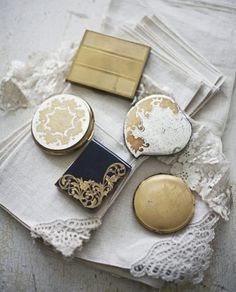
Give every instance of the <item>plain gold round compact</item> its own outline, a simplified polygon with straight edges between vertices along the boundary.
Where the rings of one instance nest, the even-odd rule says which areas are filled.
[[[171,233],[181,229],[188,224],[192,217],[194,212],[195,202],[194,196],[189,188],[181,178],[170,175],[159,174],[150,177],[144,180],[138,187],[134,195],[134,207],[135,213],[140,223],[150,230],[160,233]]]
[[[52,155],[62,155],[72,151],[81,147],[90,140],[93,134],[94,126],[94,116],[91,108],[86,101],[77,96],[66,94],[60,94],[49,98],[40,105],[35,114],[32,121],[32,134],[35,141],[43,150]]]

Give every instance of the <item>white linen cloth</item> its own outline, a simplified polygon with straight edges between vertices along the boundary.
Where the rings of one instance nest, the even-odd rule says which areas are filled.
[[[192,97],[189,93],[185,98],[184,91],[178,86],[173,89],[177,98],[181,96],[180,106],[189,114],[193,115],[195,113],[201,108],[201,104],[208,98],[213,95],[216,90],[221,86],[224,80],[224,76],[200,55],[195,52],[186,42],[175,33],[155,15],[150,17],[146,16],[132,29],[130,25],[122,27],[119,33],[120,36],[125,36],[126,34],[132,37],[136,40],[143,41],[152,47],[151,58],[148,62],[153,66],[158,66],[162,74],[160,75],[154,75],[156,80],[159,84],[163,83],[158,79],[165,74],[164,74],[168,67],[167,64],[172,67],[177,67],[181,73],[186,75],[199,83],[198,89]],[[176,82],[176,73],[174,82],[171,81],[171,75],[168,71],[169,83],[173,86]],[[164,66],[160,66],[163,58],[167,61]],[[189,86],[189,85],[182,82],[182,84]]]
[[[180,67],[184,72],[188,72],[188,77],[203,82],[203,86],[199,91],[189,106],[186,110],[189,114],[195,114],[194,109],[199,100],[204,100],[208,93],[208,85],[212,85],[217,78],[212,76],[212,70],[209,66],[209,62],[221,69],[226,76],[226,80],[225,84],[229,91],[224,87],[212,97],[210,103],[211,111],[206,110],[206,114],[202,116],[202,110],[196,118],[198,119],[203,118],[206,122],[206,115],[211,115],[208,120],[213,119],[214,130],[217,135],[222,135],[225,115],[229,109],[230,102],[229,98],[232,94],[232,90],[235,77],[236,57],[234,52],[236,45],[236,31],[235,27],[236,19],[236,9],[233,1],[200,1],[188,1],[176,0],[162,1],[148,0],[144,1],[132,0],[123,0],[119,1],[111,1],[107,12],[107,16],[104,20],[103,25],[103,31],[113,34],[119,34],[127,37],[127,33],[120,29],[124,26],[134,29],[136,25],[144,17],[141,27],[146,26],[149,22],[145,16],[148,15],[148,18],[154,19],[155,25],[149,25],[149,34],[142,32],[142,38],[147,39],[154,27],[154,31],[159,33],[156,40],[152,37],[152,42],[155,41],[155,48],[158,43],[158,51],[161,55],[160,47],[168,48],[167,54],[170,56],[170,49],[174,48],[175,52],[175,56],[168,60],[173,63],[177,56],[181,60]],[[195,53],[199,52],[209,60],[207,61],[203,59],[199,62],[199,53]],[[180,43],[176,44],[179,39],[183,46],[180,52]],[[188,44],[182,40],[182,36],[188,40]],[[196,58],[198,61],[198,69],[196,73]],[[169,28],[174,28],[174,30],[170,35]],[[189,67],[195,67],[194,74]],[[196,49],[193,55],[192,48]],[[188,65],[188,70],[186,67],[186,61]],[[213,106],[215,102],[218,106]],[[134,33],[131,37],[135,38]],[[164,25],[161,24],[163,19]],[[216,110],[220,107],[220,111]],[[160,65],[155,63],[156,66]]]
[[[218,214],[227,219],[229,211],[230,192],[228,188],[228,167],[222,152],[220,139],[213,135],[204,127],[194,122],[194,134],[188,147],[183,153],[175,156],[175,162],[164,159],[166,164],[159,162],[154,158],[147,160],[131,179],[120,196],[118,203],[112,207],[112,221],[104,219],[105,228],[102,233],[96,232],[94,239],[76,256],[92,261],[112,265],[130,270],[134,276],[147,275],[168,280],[189,280],[195,282],[201,281],[204,270],[208,267],[211,254],[211,249],[209,243],[214,237],[214,226],[218,219]],[[91,230],[95,229],[101,224],[104,208],[93,216],[89,212],[78,207],[73,201],[61,194],[52,183],[56,181],[60,174],[74,158],[78,154],[62,157],[51,157],[43,153],[34,143],[31,136],[25,127],[18,136],[14,134],[10,146],[17,143],[17,148],[4,160],[6,142],[2,145],[1,182],[0,187],[1,199],[1,205],[32,231],[34,236],[41,237],[65,255],[69,255],[82,245],[83,241],[89,239]],[[193,190],[197,191],[204,201],[217,213],[213,213],[202,200],[197,199],[195,215],[190,225],[175,236],[171,235],[164,236],[154,234],[144,229],[136,220],[132,210],[132,194],[139,183],[146,177],[155,173],[171,173],[182,176]],[[96,130],[97,136],[102,141],[101,133]],[[145,258],[139,262],[141,255],[147,254]],[[116,142],[115,146],[118,151],[120,143]],[[185,167],[189,172],[181,171]],[[180,252],[185,252],[184,258]],[[162,253],[162,261],[159,261]]]
[[[176,163],[171,163],[166,157],[165,164],[157,162],[155,158],[149,159],[130,180],[128,184],[120,195],[122,199],[121,204],[114,204],[112,225],[108,219],[110,227],[104,228],[102,234],[96,233],[97,238],[77,256],[84,259],[127,269],[131,268],[131,272],[136,276],[147,275],[168,280],[179,280],[181,274],[184,280],[198,281],[202,279],[204,270],[208,267],[211,252],[209,241],[213,238],[215,222],[219,219],[215,212],[213,216],[211,210],[203,201],[197,200],[196,211],[192,223],[182,232],[183,236],[179,241],[185,243],[187,237],[193,248],[185,259],[193,258],[192,253],[202,245],[206,246],[203,254],[197,253],[198,257],[206,259],[205,265],[191,263],[191,269],[186,272],[173,268],[173,263],[163,259],[167,270],[171,269],[172,273],[167,275],[165,270],[161,269],[161,274],[155,274],[155,267],[147,272],[145,265],[141,272],[137,263],[141,254],[145,255],[152,245],[156,253],[161,251],[155,246],[161,244],[164,249],[164,255],[168,257],[175,250],[175,265],[179,266],[179,254],[176,248],[176,242],[172,240],[172,236],[165,236],[165,241],[170,241],[173,246],[171,250],[167,250],[168,245],[162,244],[163,237],[148,232],[137,223],[132,210],[132,195],[139,182],[146,177],[155,173],[173,173],[178,170],[182,174],[181,168],[186,166],[194,172],[185,177],[192,189],[197,191],[213,210],[223,217],[227,219],[229,211],[229,201],[230,197],[227,188],[227,176],[228,168],[222,153],[220,139],[210,133],[206,128],[199,125],[193,121],[194,129],[193,144],[190,148],[191,151],[185,150],[184,155],[176,156]],[[109,204],[102,207],[98,213],[92,214],[77,205],[69,198],[60,193],[53,184],[79,153],[76,153],[62,157],[51,157],[41,151],[35,144],[29,132],[29,125],[26,124],[2,143],[1,154],[1,167],[0,202],[3,207],[26,226],[32,230],[34,236],[41,237],[65,255],[71,255],[76,248],[80,247],[84,241],[89,239],[91,230],[98,228],[104,215],[109,208]],[[139,161],[132,161],[130,156],[122,141],[122,126],[125,114],[129,106],[125,100],[115,99],[113,104],[107,102],[111,96],[74,86],[66,90],[71,93],[78,94],[87,100],[94,109],[97,122],[109,132],[113,137],[103,131],[98,127],[95,132],[95,137],[135,167]],[[152,90],[161,91],[151,81],[144,76],[143,81],[143,94]],[[198,232],[205,230],[209,234],[206,238],[191,237],[192,230],[196,224]],[[203,172],[204,178],[194,173],[198,173],[206,169],[207,173],[211,170],[211,175],[206,181],[206,176]],[[146,266],[150,266],[150,262],[157,264],[147,254]],[[105,115],[104,104],[108,104],[108,109],[112,117]],[[192,169],[197,164],[192,161],[198,157],[199,170]],[[226,189],[217,188],[218,183]],[[214,186],[214,192],[207,188]],[[185,153],[189,159],[184,161]],[[130,252],[134,245],[136,249]],[[210,166],[213,158],[214,164]],[[198,137],[203,138],[202,142]],[[113,236],[109,236],[112,231]],[[188,245],[185,250],[189,250]]]
[[[129,269],[136,276],[148,275],[154,278],[158,277],[168,280],[176,280],[184,275],[183,279],[193,281],[197,282],[201,281],[204,271],[208,266],[211,253],[209,243],[214,236],[214,225],[218,218],[202,201],[197,200],[196,212],[192,224],[175,238],[170,237],[172,256],[176,261],[169,264],[164,256],[171,253],[165,244],[158,246],[162,240],[158,240],[159,236],[151,233],[142,228],[136,221],[132,212],[132,194],[139,181],[153,173],[164,172],[178,173],[183,166],[189,167],[184,156],[180,156],[175,164],[168,165],[158,162],[153,158],[146,161],[133,177],[120,195],[118,200],[109,211],[100,229],[95,233],[93,238],[77,256],[92,261]],[[45,240],[49,239],[47,231],[48,227],[61,228],[58,222],[48,225],[37,226],[38,230],[34,229],[35,224],[53,221],[54,219],[67,220],[81,218],[72,202],[61,197],[55,201],[55,196],[49,194],[54,182],[65,169],[69,163],[68,157],[63,157],[59,163],[56,158],[50,159],[33,144],[26,125],[1,144],[1,169],[4,179],[1,183],[1,204],[24,224],[32,228],[36,235],[41,235]],[[100,94],[90,90],[73,86],[67,91],[80,95],[89,101],[95,111],[96,118],[101,126],[117,140],[115,144],[118,148],[122,139],[122,127],[123,119],[129,107],[128,102],[120,99],[116,99],[108,95]],[[221,168],[220,179],[227,173],[221,163],[226,167],[222,153],[220,139],[211,134],[206,128],[195,124],[196,133],[203,137],[211,137],[200,142],[206,144],[203,153],[198,153],[199,149],[192,152],[193,158],[198,154],[210,154],[209,167],[214,160],[216,165]],[[206,261],[200,268],[198,263],[187,271],[178,269],[176,273],[175,267],[179,265],[179,253],[176,247],[179,243],[184,251],[183,243],[187,241],[192,243],[193,249],[184,260],[191,258],[192,254],[201,247],[205,246],[205,253],[198,253]],[[49,62],[50,66],[43,67],[45,60],[41,62],[43,71],[37,73],[40,85],[45,75],[45,69],[56,68],[54,65],[59,63],[61,66],[58,72],[51,74],[44,85],[50,84],[53,80],[57,80],[57,74],[66,74],[66,66],[71,57],[67,55],[65,59],[60,58],[60,54],[55,54],[56,60],[50,56]],[[227,219],[228,213],[228,197],[227,193],[219,193],[217,201],[215,195],[204,198],[216,212]],[[32,179],[36,179],[42,194],[36,193],[31,181],[29,184],[29,176],[32,172],[27,161],[35,161],[37,158],[39,168]],[[161,251],[163,256],[162,258],[167,268],[161,271],[156,271],[157,263],[153,260],[160,256]],[[203,242],[200,237],[189,237],[195,227],[203,232]],[[73,226],[82,233],[82,239],[88,239],[89,231],[81,232],[81,226]],[[215,124],[214,117],[205,115],[210,126]],[[63,84],[59,81],[60,89],[56,88],[50,93],[59,92],[64,88]],[[92,222],[92,230],[100,224],[99,219]],[[29,90],[23,97],[28,96],[32,91],[32,86],[26,86]],[[146,282],[152,285],[159,285],[147,278]],[[28,77],[17,84],[27,84]],[[105,112],[113,113],[112,118],[106,117]],[[200,178],[195,176],[194,182],[188,181],[194,185]],[[222,123],[216,126],[216,130],[222,129]],[[208,183],[214,178],[214,171],[209,178]],[[60,250],[61,245],[51,242]],[[66,223],[76,225],[76,220]],[[170,266],[175,274],[168,272]],[[22,78],[20,69],[17,74]],[[227,110],[224,117],[223,123],[225,123]],[[216,150],[212,154],[213,144]],[[221,108],[216,106],[217,110],[221,112]],[[61,243],[68,247],[62,239]],[[52,203],[48,205],[48,198]],[[29,76],[36,71],[32,70]],[[45,166],[47,170],[41,171]],[[223,180],[218,181],[224,185]],[[219,172],[219,167],[214,169]],[[43,180],[46,185],[41,185]],[[69,159],[73,160],[73,154]],[[37,206],[36,210],[31,208]],[[159,263],[163,268],[163,263]],[[151,262],[155,266],[150,266]]]

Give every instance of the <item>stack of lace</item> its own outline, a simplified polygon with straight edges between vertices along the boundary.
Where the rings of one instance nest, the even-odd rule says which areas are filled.
[[[231,98],[234,78],[229,78],[222,87],[221,91],[217,91],[224,78],[220,72],[203,58],[165,24],[155,16],[145,18],[131,28],[114,26],[115,20],[113,10],[116,3],[111,1],[109,16],[104,22],[106,31],[111,30],[119,35],[149,43],[153,50],[138,92],[136,99],[140,99],[151,93],[161,93],[173,95],[177,102],[192,115],[199,111],[194,117],[199,121],[192,120],[193,128],[193,135],[187,148],[181,153],[171,158],[165,157],[158,160],[154,157],[144,160],[135,161],[129,154],[123,143],[123,122],[130,105],[127,101],[73,85],[68,87],[64,80],[72,58],[78,46],[73,44],[62,48],[49,56],[37,54],[26,64],[15,63],[1,84],[1,106],[7,108],[15,108],[32,104],[32,97],[40,99],[63,91],[81,96],[90,103],[95,112],[96,124],[95,137],[132,164],[135,171],[129,178],[128,183],[117,190],[117,201],[110,201],[94,216],[64,196],[60,196],[53,184],[79,153],[59,158],[46,156],[34,143],[31,136],[29,122],[19,128],[0,144],[0,169],[1,173],[0,196],[0,205],[31,231],[33,236],[42,238],[65,256],[75,256],[117,274],[136,279],[156,287],[160,286],[163,280],[180,282],[185,281],[196,283],[202,281],[204,272],[209,266],[212,253],[211,242],[214,237],[215,224],[221,218],[227,220],[229,216],[230,191],[229,180],[229,166],[222,151],[222,144],[219,136],[223,133]],[[190,225],[173,235],[158,235],[145,230],[135,219],[132,206],[132,196],[138,184],[148,176],[158,173],[169,173],[182,177],[196,194],[196,210]],[[0,117],[2,120],[13,119],[10,113]],[[216,93],[209,103],[201,109],[203,103]],[[81,251],[82,244],[90,238],[90,240]],[[19,112],[18,119],[26,113]],[[126,7],[124,12],[128,14],[130,10]],[[35,108],[30,108],[30,116]]]

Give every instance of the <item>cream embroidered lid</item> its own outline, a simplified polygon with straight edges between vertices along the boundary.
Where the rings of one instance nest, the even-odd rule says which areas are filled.
[[[146,227],[146,228],[159,233],[172,233],[186,226],[191,219],[194,212],[195,200],[194,196],[187,185],[186,185],[182,179],[171,175],[162,175],[158,174],[150,177],[144,180],[138,187],[134,196],[134,207],[135,213],[140,223]]]
[[[94,126],[94,116],[91,108],[83,99],[77,96],[66,94],[60,94],[49,98],[40,105],[35,114],[32,121],[32,134],[35,141],[39,146],[49,154],[58,155],[62,155],[74,150],[82,146],[92,137]]]

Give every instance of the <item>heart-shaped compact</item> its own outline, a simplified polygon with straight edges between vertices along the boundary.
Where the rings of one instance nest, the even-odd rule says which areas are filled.
[[[131,108],[127,114],[124,126],[124,135],[126,144],[129,150],[135,157],[139,157],[141,155],[167,155],[174,154],[182,150],[189,142],[192,132],[192,127],[190,122],[184,113],[171,97],[163,95],[151,95],[139,101]]]

